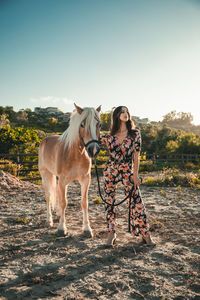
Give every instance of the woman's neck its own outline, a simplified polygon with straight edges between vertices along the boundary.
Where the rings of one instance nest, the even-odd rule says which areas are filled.
[[[121,125],[118,131],[119,134],[122,134],[127,132],[127,130],[126,123],[121,123]]]

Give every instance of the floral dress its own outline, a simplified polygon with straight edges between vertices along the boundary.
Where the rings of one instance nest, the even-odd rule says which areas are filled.
[[[117,136],[115,135],[106,134],[101,136],[101,142],[107,146],[109,150],[109,157],[105,165],[104,172],[104,185],[105,199],[107,203],[110,203],[110,205],[106,205],[106,218],[108,230],[111,233],[115,233],[115,214],[114,207],[112,207],[113,201],[115,201],[116,187],[119,182],[123,183],[125,194],[127,197],[132,189],[134,183],[133,178],[133,156],[135,151],[140,152],[141,148],[141,136],[139,130],[135,130],[135,138],[128,136],[120,143]],[[149,225],[147,221],[145,209],[141,196],[139,187],[138,186],[134,192],[133,190],[130,212],[130,228],[134,235],[142,235],[146,237],[149,233]]]

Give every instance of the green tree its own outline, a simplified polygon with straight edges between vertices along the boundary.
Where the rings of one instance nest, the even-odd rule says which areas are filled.
[[[178,142],[173,140],[171,140],[167,142],[166,147],[166,152],[172,153],[170,152],[176,152],[179,147]]]
[[[153,143],[157,137],[158,128],[155,126],[151,124],[149,124],[141,126],[142,145],[142,151],[145,152],[153,153],[154,150],[152,144],[153,146]]]
[[[111,112],[107,112],[105,113],[101,113],[101,129],[104,131],[108,131],[110,129],[111,119]]]
[[[178,137],[178,145],[177,152],[182,153],[187,153],[200,154],[200,136],[192,133],[186,133],[188,134],[183,134]]]
[[[167,150],[167,148],[166,148],[169,141],[176,141],[176,140],[180,133],[179,131],[171,128],[166,125],[157,128],[157,132],[155,137],[152,141],[151,143],[150,152],[155,153],[165,153]]]
[[[13,106],[6,106],[5,108],[5,112],[8,116],[8,117],[11,122],[15,120],[15,116],[16,114],[14,110],[13,111]]]
[[[0,115],[5,114],[5,108],[2,106],[0,106]]]

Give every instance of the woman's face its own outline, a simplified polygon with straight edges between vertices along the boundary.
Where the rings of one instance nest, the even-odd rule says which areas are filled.
[[[121,112],[119,118],[121,122],[125,122],[126,123],[129,119],[128,109],[126,107],[122,107]]]

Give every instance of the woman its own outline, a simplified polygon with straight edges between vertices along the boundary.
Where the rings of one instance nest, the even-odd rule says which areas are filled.
[[[134,183],[134,189],[132,193],[133,198],[131,202],[130,217],[130,222],[131,230],[134,235],[141,235],[147,245],[155,245],[152,240],[150,234],[148,221],[147,223],[145,208],[141,196],[139,188],[140,180],[138,176],[139,162],[139,158],[141,147],[141,138],[139,130],[135,129],[134,125],[127,107],[123,106],[118,106],[113,112],[111,120],[111,127],[110,134],[103,135],[101,138],[101,142],[107,146],[109,150],[109,157],[104,170],[104,182],[105,198],[106,202],[111,204],[106,206],[106,216],[108,231],[108,236],[107,245],[112,247],[116,239],[115,224],[115,212],[112,204],[115,199],[115,192],[117,183],[121,181],[124,186],[126,196],[131,192]]]

